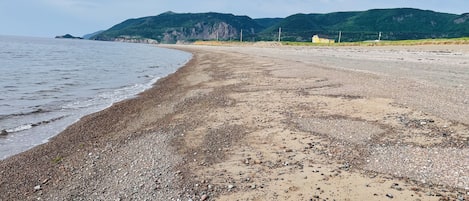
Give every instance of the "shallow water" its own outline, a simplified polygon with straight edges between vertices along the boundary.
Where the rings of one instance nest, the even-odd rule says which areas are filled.
[[[77,40],[0,36],[0,130],[5,130],[9,135],[0,136],[0,160],[45,142],[52,137],[83,116],[103,109],[116,102],[133,97],[137,94],[151,87],[156,80],[173,72],[186,63],[192,57],[189,53],[173,50],[159,48],[151,45]]]

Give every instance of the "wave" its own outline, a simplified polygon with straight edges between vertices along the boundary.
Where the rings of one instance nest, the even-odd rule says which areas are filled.
[[[62,119],[66,117],[67,116],[59,116],[61,117],[52,118],[48,120],[41,121],[36,123],[30,123],[17,126],[13,128],[2,129],[5,131],[9,134],[11,133],[15,133],[31,129],[38,126],[48,124]]]
[[[24,112],[11,114],[4,115],[0,115],[0,120],[8,118],[22,116],[26,116],[30,115],[46,113],[50,112],[50,111],[39,108],[37,109],[36,109],[32,111],[28,112]]]

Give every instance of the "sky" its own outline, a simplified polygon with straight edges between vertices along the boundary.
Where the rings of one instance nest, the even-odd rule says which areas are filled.
[[[325,13],[343,11],[361,11],[378,8],[415,8],[440,12],[458,14],[469,13],[469,0],[191,0],[70,0],[0,0],[0,35],[11,35],[45,37],[53,37],[57,35],[71,34],[75,36],[82,36],[100,30],[105,30],[127,19],[156,15],[168,11],[183,13],[218,12],[225,13],[232,13],[236,15],[246,15],[254,18],[277,17],[285,17],[298,13]]]

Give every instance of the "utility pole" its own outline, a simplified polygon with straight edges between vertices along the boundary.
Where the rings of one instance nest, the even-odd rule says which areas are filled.
[[[243,40],[243,29],[241,29],[240,38],[240,42],[244,41]]]
[[[338,43],[341,43],[341,35],[342,35],[340,30],[339,32]]]
[[[279,27],[278,36],[278,42],[282,41],[281,40],[281,30],[282,32],[281,27]]]

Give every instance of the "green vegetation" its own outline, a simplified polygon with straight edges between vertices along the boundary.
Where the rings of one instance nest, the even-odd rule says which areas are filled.
[[[57,164],[61,162],[62,162],[63,158],[64,157],[58,156],[56,157],[51,161],[56,164]]]
[[[264,36],[276,36],[276,27],[282,27],[284,39],[288,41],[310,41],[313,34],[317,34],[325,38],[338,40],[339,31],[342,32],[341,42],[347,42],[373,40],[377,40],[381,31],[381,40],[400,40],[413,39],[436,38],[449,38],[469,36],[469,14],[460,15],[441,13],[425,10],[406,8],[399,9],[377,9],[361,12],[341,12],[325,14],[299,14],[290,16],[281,21],[274,27],[269,28],[260,33]]]
[[[339,31],[341,31],[341,42],[372,41],[379,39],[387,41],[392,40],[410,40],[430,38],[456,38],[469,36],[469,13],[461,15],[451,14],[408,8],[398,8],[394,9],[376,9],[360,12],[340,12],[324,14],[297,14],[284,18],[272,18],[252,19],[246,16],[236,16],[231,14],[211,13],[198,13],[194,14],[188,13],[179,14],[171,12],[167,12],[156,16],[127,20],[93,37],[96,40],[115,40],[119,38],[144,38],[153,39],[163,43],[175,43],[180,41],[191,42],[199,40],[239,41],[243,32],[243,41],[275,41],[278,37],[278,28],[282,27],[282,41],[305,42],[311,41],[312,35],[316,34],[323,38],[333,39],[338,42]]]
[[[247,16],[235,16],[231,14],[211,13],[201,13],[193,14],[189,13],[179,14],[171,12],[167,12],[157,16],[134,19],[127,20],[91,38],[97,40],[113,40],[120,37],[137,37],[153,39],[161,42],[170,43],[174,43],[180,41],[188,41],[216,39],[218,33],[218,38],[222,40],[229,40],[238,37],[240,30],[243,29],[244,38],[251,37],[264,28]]]
[[[293,46],[390,46],[395,45],[395,46],[418,45],[448,45],[452,44],[456,45],[463,44],[469,44],[469,37],[464,37],[460,38],[452,38],[430,39],[407,40],[384,41],[371,41],[365,42],[361,41],[357,42],[348,42],[328,44],[322,44],[307,42],[294,42],[288,41],[282,42],[282,45]]]

